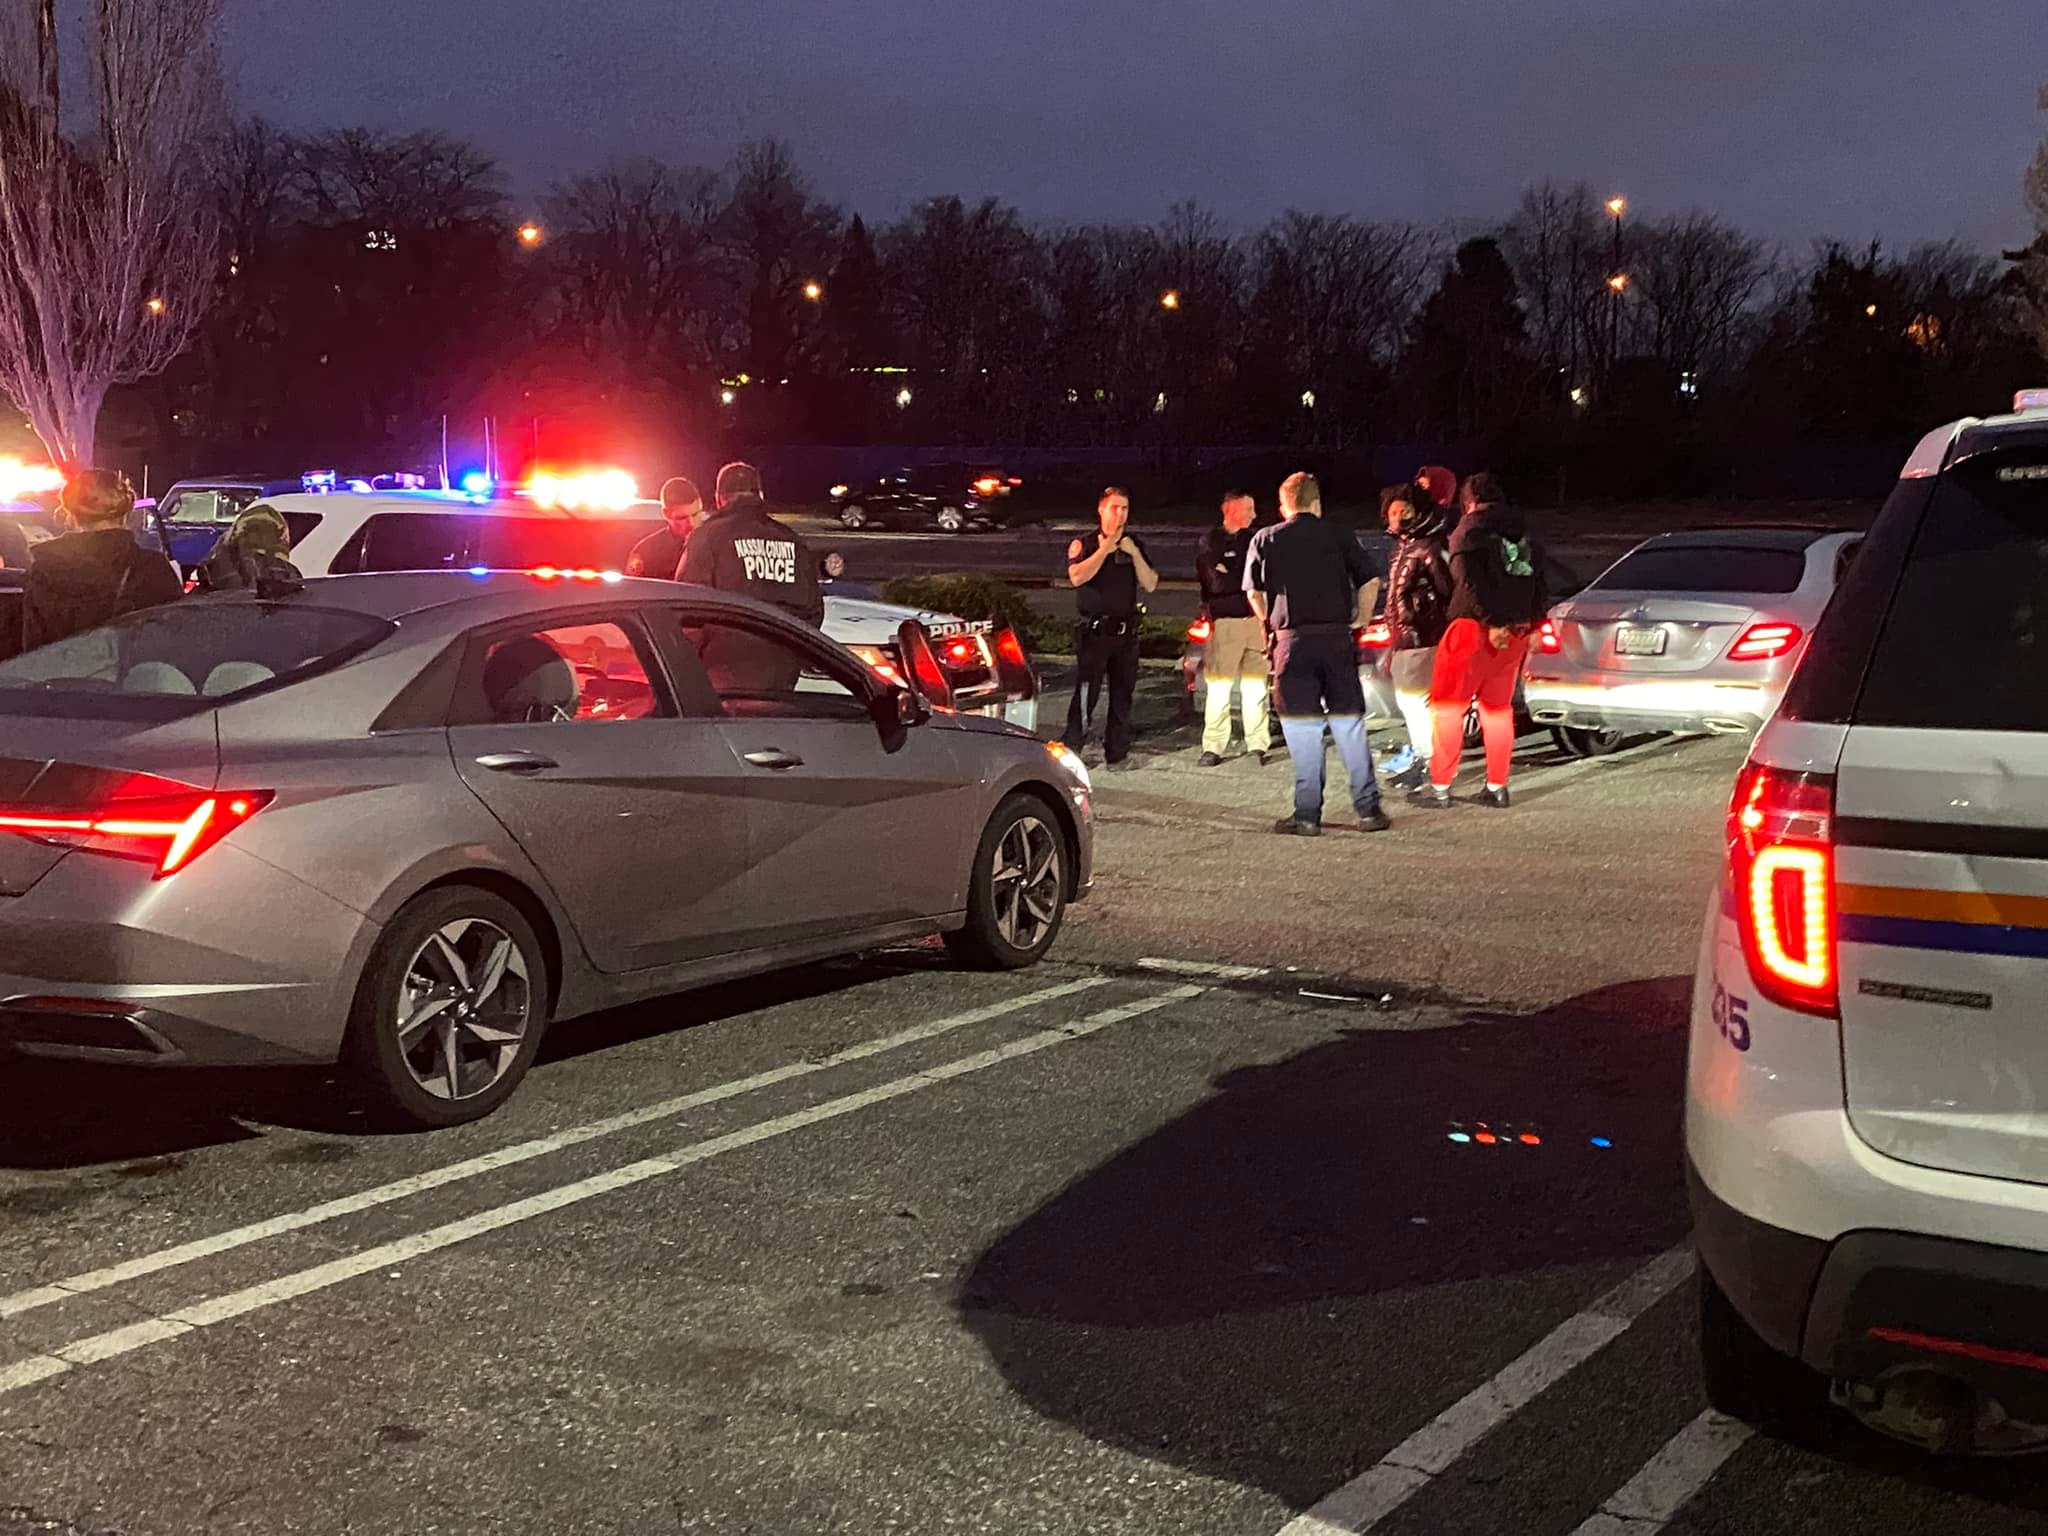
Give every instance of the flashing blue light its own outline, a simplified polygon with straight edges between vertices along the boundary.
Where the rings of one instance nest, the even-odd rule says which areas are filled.
[[[307,492],[332,492],[336,487],[339,478],[334,470],[308,471],[301,476],[302,489]]]
[[[490,575],[490,568],[486,566],[473,566],[467,571],[470,576],[480,578]]]
[[[1603,1136],[1594,1136],[1590,1138],[1590,1143],[1594,1148],[1607,1149],[1612,1146],[1611,1140]]]
[[[1454,1143],[1465,1144],[1470,1143],[1471,1139],[1469,1133],[1459,1132],[1453,1132],[1448,1134],[1448,1139]]]
[[[494,487],[494,482],[489,474],[483,471],[473,471],[463,475],[460,482],[461,488],[464,492],[472,496],[484,497],[490,495]]]

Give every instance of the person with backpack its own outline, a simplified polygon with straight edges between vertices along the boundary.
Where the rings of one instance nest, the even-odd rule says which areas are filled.
[[[64,488],[58,509],[73,530],[35,547],[23,590],[23,649],[31,650],[97,627],[132,612],[177,600],[184,593],[176,571],[162,553],[142,548],[127,525],[136,501],[131,483],[117,471],[90,468],[73,475]]]
[[[1437,499],[1418,482],[1390,487],[1381,493],[1382,514],[1397,543],[1390,563],[1384,612],[1390,635],[1390,677],[1409,738],[1409,746],[1382,765],[1391,783],[1403,788],[1417,788],[1426,779],[1432,753],[1433,725],[1431,689],[1436,650],[1449,623],[1448,607],[1453,585],[1444,542],[1447,520]]]
[[[1433,734],[1430,782],[1410,792],[1410,801],[1426,808],[1448,807],[1463,748],[1463,725],[1468,709],[1477,701],[1485,745],[1486,783],[1476,803],[1501,810],[1510,806],[1508,784],[1514,740],[1513,697],[1530,640],[1549,607],[1540,553],[1520,510],[1509,506],[1497,478],[1484,472],[1467,478],[1462,491],[1463,516],[1450,540],[1450,566],[1453,582],[1446,630],[1437,649],[1432,675]]]

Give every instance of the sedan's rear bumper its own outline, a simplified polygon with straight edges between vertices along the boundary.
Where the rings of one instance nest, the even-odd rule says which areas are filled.
[[[1638,678],[1596,674],[1588,678],[1568,680],[1531,671],[1525,676],[1523,688],[1528,714],[1537,724],[1629,733],[1709,732],[1734,734],[1759,730],[1776,707],[1779,694],[1761,685],[1688,678]]]
[[[374,924],[279,869],[223,844],[167,880],[152,880],[146,864],[88,853],[71,853],[22,896],[0,899],[0,1049],[38,1056],[165,1065],[330,1061],[338,1054],[354,981],[377,931]]]

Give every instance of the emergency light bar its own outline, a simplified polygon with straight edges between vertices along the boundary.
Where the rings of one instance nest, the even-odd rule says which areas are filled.
[[[2018,391],[2014,398],[2013,414],[2022,414],[2048,412],[2048,388],[2032,388]]]
[[[54,466],[32,465],[10,456],[0,456],[0,501],[13,501],[38,492],[62,491],[65,481],[64,473]]]
[[[622,511],[640,499],[637,484],[624,470],[610,469],[566,475],[536,473],[524,489],[530,499],[543,508],[588,509]]]
[[[301,485],[303,490],[309,493],[333,492],[338,486],[338,475],[334,470],[306,471],[301,477]]]

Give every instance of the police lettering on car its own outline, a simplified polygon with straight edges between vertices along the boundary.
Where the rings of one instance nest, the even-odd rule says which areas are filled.
[[[1099,532],[1092,538],[1073,539],[1069,547],[1067,573],[1077,595],[1077,672],[1064,739],[1069,749],[1080,752],[1093,698],[1107,688],[1108,716],[1104,737],[1104,762],[1112,769],[1126,762],[1131,736],[1131,714],[1138,672],[1142,595],[1157,587],[1158,575],[1139,541],[1127,531],[1130,498],[1121,487],[1106,487],[1098,502]]]
[[[1274,699],[1295,770],[1294,808],[1275,824],[1275,832],[1309,836],[1320,833],[1325,776],[1324,723],[1348,771],[1350,792],[1362,831],[1379,831],[1388,828],[1366,738],[1364,693],[1358,675],[1354,630],[1371,611],[1371,598],[1381,577],[1355,536],[1324,523],[1318,481],[1299,472],[1281,484],[1280,506],[1284,522],[1254,535],[1245,565],[1244,588],[1252,607],[1271,633]]]
[[[667,527],[636,543],[629,556],[626,568],[627,576],[671,580],[680,579],[680,569],[690,535],[704,520],[706,513],[701,494],[693,481],[683,477],[673,477],[662,486],[661,511]]]
[[[797,533],[767,513],[760,473],[753,465],[732,462],[719,471],[715,488],[716,509],[689,538],[678,579],[753,598],[780,608],[815,626],[823,623],[824,601],[816,567]]]

